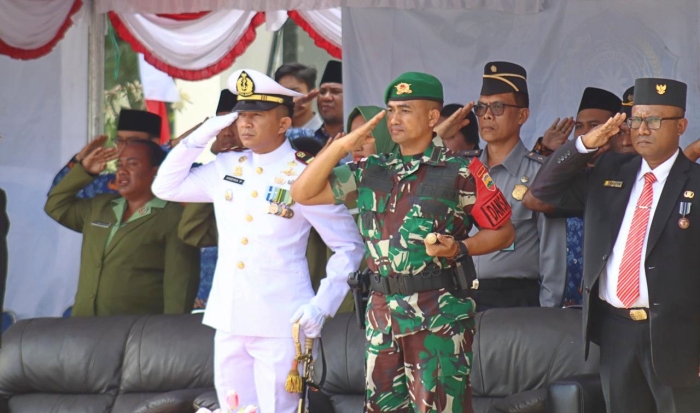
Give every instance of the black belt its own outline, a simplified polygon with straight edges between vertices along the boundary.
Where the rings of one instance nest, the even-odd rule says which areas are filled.
[[[424,271],[420,273],[411,275],[383,276],[376,273],[370,274],[370,290],[376,292],[386,295],[400,294],[405,295],[410,295],[414,293],[455,287],[453,270],[449,268],[447,269],[437,269]]]
[[[630,308],[628,309],[615,307],[604,301],[605,310],[610,314],[622,317],[630,320],[637,321],[647,321],[649,318],[649,308]]]
[[[477,279],[472,282],[472,290],[487,290],[510,289],[518,289],[532,287],[539,287],[539,280],[523,278],[497,278],[495,279]]]

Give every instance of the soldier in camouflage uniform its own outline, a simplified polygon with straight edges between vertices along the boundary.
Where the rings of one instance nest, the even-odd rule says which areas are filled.
[[[472,412],[469,377],[471,368],[474,306],[468,290],[460,290],[454,283],[453,268],[462,256],[485,254],[510,245],[514,235],[509,205],[478,159],[454,155],[432,143],[433,129],[439,118],[443,95],[441,82],[433,76],[414,72],[401,75],[389,85],[385,94],[388,110],[388,123],[393,141],[399,144],[400,152],[373,155],[354,163],[333,168],[346,153],[372,141],[371,130],[385,114],[380,113],[363,126],[332,142],[301,175],[292,187],[292,197],[302,204],[339,204],[356,197],[360,214],[359,227],[365,243],[368,266],[373,272],[370,284],[371,294],[366,315],[368,347],[367,351],[366,408],[368,412]],[[470,239],[467,234],[475,222],[482,230]],[[438,233],[438,243],[430,244],[424,240],[430,233]]]

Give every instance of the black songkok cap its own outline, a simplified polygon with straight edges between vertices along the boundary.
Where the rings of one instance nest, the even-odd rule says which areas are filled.
[[[634,105],[659,105],[679,107],[684,110],[686,109],[687,86],[685,83],[670,79],[654,78],[640,78],[635,80],[634,92]]]
[[[120,111],[117,130],[124,131],[138,131],[147,133],[153,137],[160,137],[161,133],[161,124],[162,120],[159,115],[140,110],[123,109]]]
[[[527,75],[526,71],[522,66],[508,62],[490,62],[485,65],[481,93],[482,96],[487,96],[505,93],[520,93],[528,95],[527,82]]]
[[[233,109],[237,102],[236,96],[232,92],[227,89],[221,91],[216,113],[229,112],[233,111]]]
[[[322,77],[320,84],[329,83],[337,83],[342,84],[342,65],[340,61],[330,60],[327,64]]]
[[[625,91],[622,97],[621,112],[626,114],[628,119],[631,115],[632,106],[634,105],[634,85]]]
[[[587,87],[584,91],[578,111],[579,112],[586,109],[599,109],[611,112],[611,113],[615,114],[619,112],[621,107],[621,100],[614,94],[606,90],[592,87]]]

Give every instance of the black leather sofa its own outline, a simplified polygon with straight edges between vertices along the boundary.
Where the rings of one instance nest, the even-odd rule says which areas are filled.
[[[143,316],[89,318],[47,318],[18,321],[3,336],[3,346],[0,350],[0,412],[104,413],[194,413],[193,403],[213,409],[217,408],[213,384],[213,330],[201,324],[201,315]],[[587,364],[582,359],[581,316],[579,309],[518,308],[490,310],[477,316],[477,333],[474,343],[474,363],[471,377],[475,413],[605,413],[597,372],[598,352],[595,346]],[[365,333],[357,325],[353,314],[341,314],[327,322],[323,332],[326,380],[321,391],[310,395],[310,412],[315,413],[358,413],[363,411]],[[317,381],[323,373],[323,364],[317,359],[315,367]]]
[[[477,333],[474,342],[474,363],[471,376],[474,413],[604,413],[598,370],[599,353],[597,347],[593,347],[588,361],[584,363],[580,309],[540,308],[491,309],[476,316]],[[314,405],[336,413],[355,413],[363,411],[364,378],[364,331],[358,328],[353,314],[343,314],[329,321],[323,331],[326,366],[326,378],[321,395],[315,395]],[[321,377],[322,365],[317,359],[315,369],[317,380]]]
[[[44,318],[19,321],[3,334],[3,345],[0,351],[0,394],[6,411],[21,413],[51,412],[56,413],[106,413],[193,412],[193,402],[199,395],[213,389],[213,330],[201,324],[201,315],[158,315],[91,318]]]

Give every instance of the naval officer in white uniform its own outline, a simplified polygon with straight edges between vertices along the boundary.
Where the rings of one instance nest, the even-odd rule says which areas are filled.
[[[247,69],[234,72],[228,80],[228,87],[238,98],[233,113],[209,119],[172,150],[161,166],[152,188],[155,195],[166,200],[182,202],[213,202],[219,235],[219,256],[203,323],[216,329],[214,354],[215,384],[220,405],[224,407],[227,390],[237,390],[241,405],[257,404],[261,413],[295,412],[300,395],[287,393],[283,386],[295,355],[291,332],[292,322],[298,320],[306,337],[319,337],[324,319],[334,315],[348,291],[347,276],[359,267],[363,254],[363,245],[356,225],[345,206],[306,206],[294,203],[289,194],[290,185],[303,171],[310,156],[294,150],[285,138],[285,133],[290,126],[294,98],[301,95],[283,87],[262,73]],[[305,254],[312,225],[334,253],[327,264],[327,275],[314,296]],[[237,118],[237,131],[246,150],[219,154],[213,162],[191,170],[192,164],[213,137]]]

